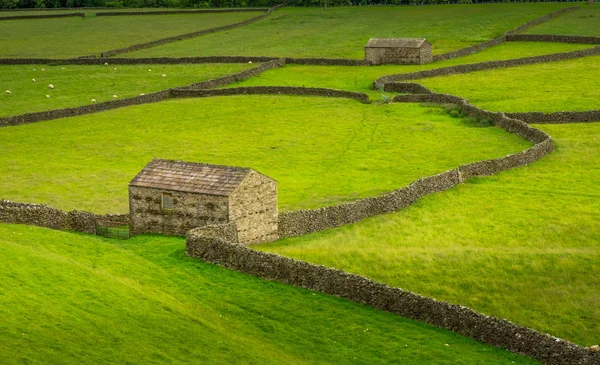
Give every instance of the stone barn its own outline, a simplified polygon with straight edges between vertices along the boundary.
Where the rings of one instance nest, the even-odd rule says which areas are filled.
[[[375,65],[384,64],[422,64],[432,62],[433,58],[432,53],[432,46],[430,42],[425,39],[411,38],[371,38],[365,47],[365,59]]]
[[[190,229],[209,225],[236,222],[239,243],[244,244],[258,243],[272,241],[278,239],[278,198],[276,181],[254,170],[247,168],[158,159],[152,159],[129,184],[129,197],[131,224],[130,229],[132,234],[157,233],[172,235],[185,235]]]

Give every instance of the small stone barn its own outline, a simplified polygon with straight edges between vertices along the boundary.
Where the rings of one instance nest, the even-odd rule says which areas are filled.
[[[375,65],[384,64],[422,64],[432,62],[432,46],[430,42],[425,39],[409,38],[371,38],[365,47],[365,59]]]
[[[190,229],[208,225],[235,222],[238,234],[238,243],[247,244],[272,241],[278,239],[278,198],[276,181],[254,170],[246,168],[157,159],[152,159],[129,184],[129,197],[131,224],[130,229],[132,234],[155,233],[174,235],[185,235]]]

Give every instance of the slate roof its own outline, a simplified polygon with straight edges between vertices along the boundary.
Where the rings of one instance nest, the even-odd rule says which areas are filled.
[[[426,39],[422,38],[371,38],[365,47],[368,48],[420,48],[425,42],[429,43]]]
[[[185,192],[213,195],[228,196],[233,192],[251,170],[247,168],[206,164],[181,161],[158,159],[155,158],[145,166],[129,184],[130,186],[154,188]]]

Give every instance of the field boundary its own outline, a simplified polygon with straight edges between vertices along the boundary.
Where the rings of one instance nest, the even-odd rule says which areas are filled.
[[[228,30],[247,25],[262,19],[270,15],[274,11],[279,9],[285,5],[282,4],[268,9],[264,14],[242,21],[218,27],[211,28],[194,32],[187,33],[143,43],[133,45],[128,47],[110,50],[100,54],[104,58],[116,55],[153,47],[199,36],[225,30]]]
[[[516,34],[514,35],[510,35],[506,37],[506,41],[511,42],[552,42],[559,43],[582,44],[600,44],[600,37],[590,36],[563,35],[545,34]]]
[[[76,17],[85,17],[85,13],[70,13],[66,14],[59,14],[37,15],[22,15],[8,16],[4,16],[0,17],[0,21],[16,20],[39,19],[55,18]]]
[[[530,124],[560,124],[581,123],[600,122],[600,108],[599,110],[581,111],[563,111],[550,113],[536,112],[528,112],[506,113],[504,114],[509,117],[522,120]]]
[[[434,55],[433,57],[433,61],[439,61],[462,57],[496,46],[508,40],[509,36],[519,33],[534,26],[542,23],[560,15],[580,9],[580,5],[572,7],[564,8],[542,16],[527,22],[511,30],[505,32],[502,36],[468,47],[463,48],[458,50],[442,54]]]
[[[19,115],[0,118],[0,128],[10,126],[14,126],[81,115],[96,113],[123,107],[137,105],[153,103],[163,101],[171,98],[172,88],[151,93],[123,99],[113,100],[95,104],[90,104],[77,107],[56,109],[42,112],[27,113]],[[255,67],[222,77],[180,87],[182,89],[197,88],[210,88],[223,86],[255,76],[269,69],[275,68],[284,65],[285,60],[274,60],[262,64]]]
[[[513,67],[533,64],[554,62],[591,56],[600,55],[600,46],[580,50],[536,56],[506,60],[490,61],[452,66],[401,74],[396,74],[383,76],[374,81],[374,87],[378,89],[382,88],[386,91],[392,91],[393,85],[388,84],[393,82],[404,80],[412,80],[428,78],[439,76],[446,76],[456,74],[460,74],[492,69]]]
[[[254,12],[266,12],[271,8],[228,8],[224,9],[205,9],[195,10],[191,9],[187,10],[176,10],[154,11],[123,11],[101,12],[96,12],[95,15],[98,16],[118,16],[161,15],[184,14],[202,14],[219,13]]]

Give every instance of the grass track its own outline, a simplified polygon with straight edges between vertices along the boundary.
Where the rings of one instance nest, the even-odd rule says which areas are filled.
[[[296,238],[255,246],[255,248],[353,272],[431,297],[465,305],[481,312],[510,320],[587,346],[600,342],[600,294],[598,290],[600,270],[597,264],[600,258],[600,196],[597,189],[600,167],[600,123],[539,126],[555,139],[556,151],[532,165],[485,178],[475,179],[449,191],[424,198],[411,207],[396,213],[366,220],[357,224]]]
[[[17,201],[46,203],[62,209],[81,209],[99,212],[124,212],[128,210],[127,184],[148,161],[155,157],[252,167],[278,180],[280,209],[286,210],[327,205],[374,195],[404,186],[420,177],[436,174],[464,163],[497,157],[523,150],[530,144],[497,128],[473,128],[435,108],[423,108],[415,104],[367,105],[351,100],[314,97],[258,96],[236,96],[192,99],[180,99],[77,117],[0,129],[0,143],[6,152],[0,155],[0,175],[12,177],[0,181],[1,197]]]
[[[224,76],[247,69],[257,65],[239,64],[200,64],[196,65],[125,65],[91,66],[67,65],[54,66],[38,65],[0,66],[0,117],[91,104],[91,98],[99,102],[113,100],[113,95],[123,98],[136,96],[142,93],[149,93]],[[54,89],[49,89],[48,84],[53,84]],[[10,90],[12,94],[6,94],[4,90]],[[50,95],[49,100],[45,95]]]
[[[592,56],[571,60],[491,70],[456,75],[444,76],[414,81],[424,85],[437,92],[459,95],[468,99],[471,103],[488,110],[512,112],[541,111],[545,112],[566,111],[580,111],[596,109],[600,109],[600,56]]]
[[[404,37],[426,38],[434,45],[434,53],[445,53],[497,37],[509,30],[530,20],[572,4],[530,4],[443,5],[420,7],[344,7],[325,10],[318,8],[282,8],[268,18],[242,28],[196,38],[127,54],[127,57],[235,55],[265,56],[363,58],[363,48],[369,38]]]
[[[67,58],[88,55],[145,42],[177,35],[225,25],[241,21],[262,14],[258,12],[238,13],[150,16],[128,16],[82,18],[42,19],[0,21],[0,58]]]
[[[505,351],[486,346],[459,335],[341,299],[254,278],[186,257],[183,239],[147,236],[125,241],[111,240],[26,226],[0,225],[0,276],[5,295],[0,295],[0,362],[4,364],[65,364],[132,363],[155,364],[223,363],[232,364],[357,364],[412,364],[416,363],[461,364],[513,363],[532,364],[536,362]]]

